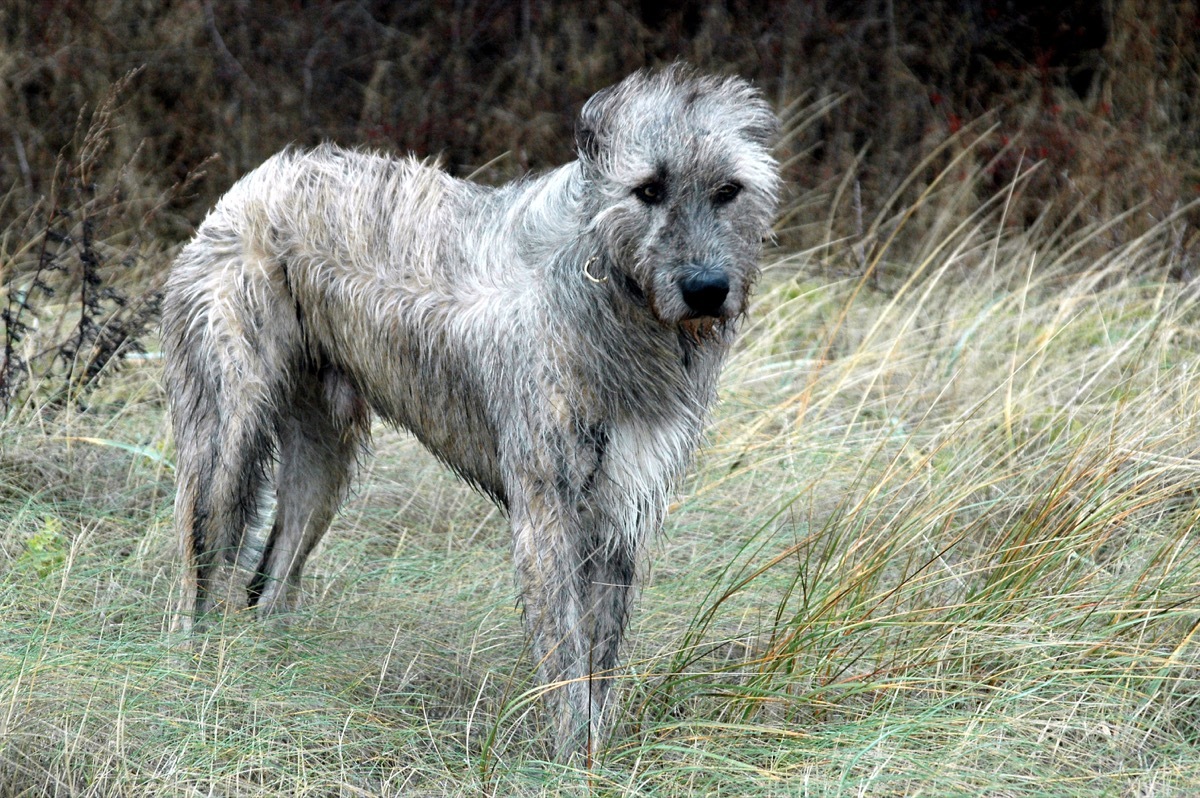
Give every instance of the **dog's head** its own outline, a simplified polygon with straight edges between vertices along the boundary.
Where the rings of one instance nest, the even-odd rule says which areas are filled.
[[[576,138],[581,170],[589,185],[591,229],[597,235],[618,281],[633,301],[643,302],[662,324],[683,327],[697,337],[744,312],[757,274],[763,239],[769,235],[778,202],[779,169],[767,146],[779,127],[777,117],[755,89],[741,78],[698,75],[687,67],[678,65],[656,72],[641,71],[590,98],[581,112]]]

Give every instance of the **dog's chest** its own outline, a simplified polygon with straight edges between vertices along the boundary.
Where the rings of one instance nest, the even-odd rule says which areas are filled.
[[[665,500],[673,483],[686,466],[695,447],[699,435],[698,423],[679,415],[663,419],[627,419],[609,428],[603,468],[608,478],[626,494],[656,501]]]

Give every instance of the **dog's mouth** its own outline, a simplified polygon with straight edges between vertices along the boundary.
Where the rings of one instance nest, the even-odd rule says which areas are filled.
[[[682,320],[678,325],[682,334],[694,344],[700,344],[704,342],[718,339],[731,319],[727,317],[697,316]]]

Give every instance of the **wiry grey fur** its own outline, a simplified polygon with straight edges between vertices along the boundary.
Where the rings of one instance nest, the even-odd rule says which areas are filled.
[[[176,522],[188,568],[179,623],[185,628],[212,607],[211,580],[219,559],[234,559],[255,516],[267,466],[275,459],[276,516],[248,590],[250,604],[266,615],[295,603],[303,565],[344,499],[373,412],[413,433],[454,471],[507,509],[529,633],[542,679],[549,683],[558,752],[594,751],[635,580],[638,552],[663,520],[669,492],[698,444],[736,321],[743,313],[777,203],[778,167],[766,148],[778,121],[759,95],[741,79],[700,76],[679,66],[653,73],[641,71],[587,101],[577,128],[578,160],[545,174],[493,189],[455,179],[428,164],[329,147],[279,153],[240,181],[217,205],[175,263],[167,283],[163,320],[166,378],[177,445]]]

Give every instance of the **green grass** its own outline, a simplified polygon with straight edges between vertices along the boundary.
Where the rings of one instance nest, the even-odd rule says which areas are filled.
[[[195,656],[171,647],[165,629],[178,574],[170,525],[171,451],[155,362],[144,362],[111,379],[86,413],[22,413],[0,432],[0,795],[813,795],[1186,796],[1200,791],[1200,316],[1197,287],[1158,279],[1173,256],[1169,223],[1124,246],[1107,246],[1103,229],[1065,240],[1051,231],[1007,232],[1002,220],[982,213],[964,224],[934,224],[912,244],[835,242],[822,252],[775,257],[727,376],[709,440],[653,553],[649,576],[632,625],[618,726],[590,777],[550,764],[516,605],[504,520],[404,436],[380,429],[373,463],[310,568],[307,605],[283,628],[231,615],[204,636]],[[857,260],[871,271],[848,274],[835,268]]]

